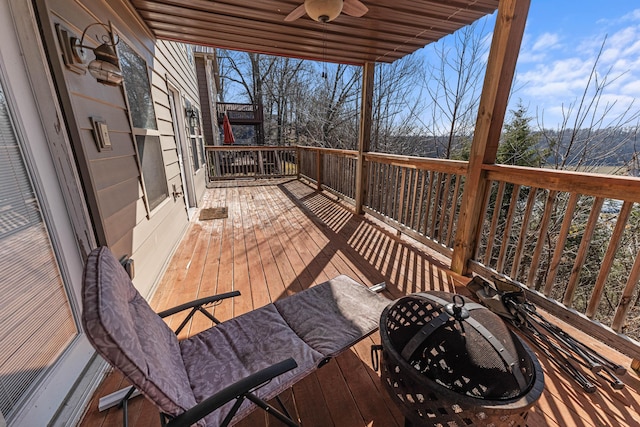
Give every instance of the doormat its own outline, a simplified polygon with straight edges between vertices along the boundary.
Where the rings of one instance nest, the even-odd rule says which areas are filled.
[[[199,221],[218,219],[227,218],[228,214],[227,207],[218,207],[216,208],[207,208],[201,209],[199,217]]]

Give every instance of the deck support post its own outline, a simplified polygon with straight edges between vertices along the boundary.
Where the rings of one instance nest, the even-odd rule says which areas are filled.
[[[355,195],[355,214],[363,214],[363,207],[366,200],[367,184],[368,173],[367,172],[367,167],[364,156],[370,149],[371,130],[372,118],[372,103],[375,68],[375,63],[368,62],[363,65],[362,96],[358,142],[358,150],[356,170]]]
[[[468,262],[473,256],[477,243],[477,236],[480,229],[479,218],[483,217],[481,213],[485,191],[488,184],[483,165],[495,163],[496,155],[516,65],[531,0],[500,0],[499,7],[479,107],[468,167],[459,219],[455,237],[451,268],[455,273],[466,274]]]

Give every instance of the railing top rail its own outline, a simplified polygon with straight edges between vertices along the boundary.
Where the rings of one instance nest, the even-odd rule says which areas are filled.
[[[270,146],[254,145],[250,146],[228,145],[218,146],[206,145],[205,148],[206,151],[292,151],[296,150],[296,146]]]
[[[546,189],[621,200],[640,202],[640,178],[624,176],[620,176],[583,172],[515,166],[499,165],[486,165],[482,168],[487,171],[487,178],[491,180],[500,181]]]
[[[354,150],[340,149],[328,148],[322,147],[318,147],[304,146],[298,145],[297,147],[302,150],[311,151],[321,151],[325,153],[341,156],[357,158],[358,152]]]
[[[391,165],[408,167],[417,169],[432,170],[439,172],[462,174],[466,174],[468,165],[468,162],[455,160],[427,158],[422,157],[398,155],[379,153],[366,153],[364,158],[368,161],[375,161],[381,163],[391,164]]]
[[[228,110],[243,111],[254,111],[258,109],[258,104],[238,103],[223,103],[219,102],[215,105],[217,105],[219,112],[223,112]]]

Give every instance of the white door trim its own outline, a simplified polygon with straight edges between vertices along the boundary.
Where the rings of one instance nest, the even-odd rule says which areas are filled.
[[[195,189],[193,181],[193,168],[191,164],[189,153],[184,132],[186,126],[184,114],[179,113],[184,110],[182,96],[177,86],[168,81],[167,82],[168,93],[170,100],[172,120],[174,129],[174,136],[177,148],[181,176],[183,185],[184,201],[190,218],[192,209],[196,207],[195,200]]]
[[[20,0],[0,0],[0,72],[7,101],[14,117],[16,131],[23,142],[24,152],[40,202],[43,208],[71,305],[79,330],[80,298],[84,252],[95,242],[91,228],[78,205],[83,206],[82,193],[72,189],[78,182],[73,178],[75,169],[73,165],[62,176],[72,178],[60,185],[61,168],[66,168],[72,158],[57,146],[66,141],[66,134],[61,122],[53,87],[31,3]],[[84,335],[80,333],[38,383],[24,403],[11,417],[11,426],[47,425],[59,408],[95,353]],[[78,193],[73,201],[68,200],[73,191]],[[85,229],[78,231],[78,223]]]

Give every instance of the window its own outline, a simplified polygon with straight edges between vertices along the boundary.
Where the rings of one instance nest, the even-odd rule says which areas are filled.
[[[204,138],[202,136],[199,138],[200,148],[201,162],[204,166],[206,163],[206,153],[204,143]]]
[[[146,63],[143,58],[130,48],[122,39],[118,44],[119,58],[121,67],[123,74],[128,102],[134,128],[150,129],[157,130],[156,120],[150,88],[148,72]]]
[[[197,138],[193,137],[190,138],[191,143],[191,147],[193,155],[193,160],[194,170],[197,170],[196,171],[200,169],[200,160],[198,155],[198,149]]]
[[[141,172],[148,208],[151,212],[164,201],[169,195],[161,144],[155,116],[154,105],[151,93],[147,64],[143,58],[134,51],[131,47],[121,40],[118,44],[119,57],[124,79],[124,85],[133,127]]]
[[[150,211],[154,209],[164,200],[169,196],[165,171],[162,155],[162,148],[159,136],[145,135],[137,135],[136,140],[144,182]]]

